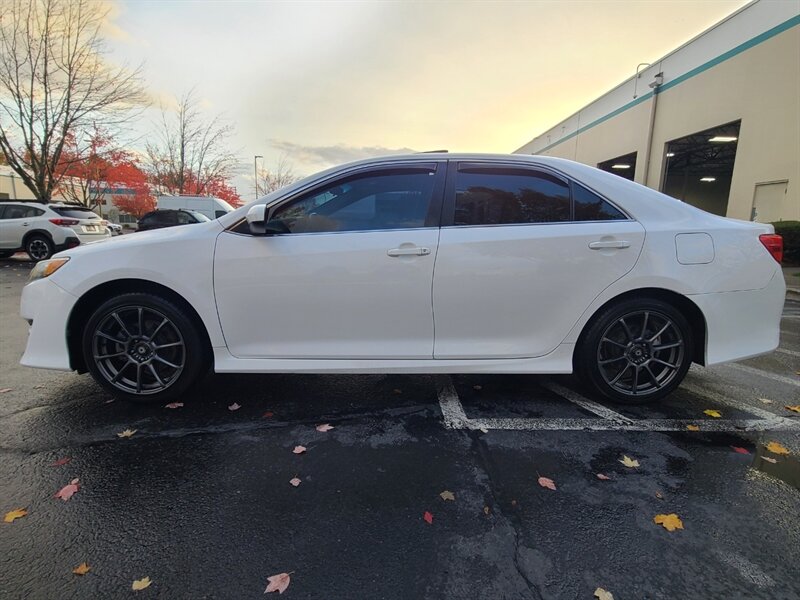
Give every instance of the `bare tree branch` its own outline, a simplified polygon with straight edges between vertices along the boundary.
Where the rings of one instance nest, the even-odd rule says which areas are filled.
[[[264,168],[259,169],[255,183],[256,196],[265,195],[282,188],[298,180],[300,178],[294,174],[292,166],[286,154],[280,157],[275,166],[272,170]]]

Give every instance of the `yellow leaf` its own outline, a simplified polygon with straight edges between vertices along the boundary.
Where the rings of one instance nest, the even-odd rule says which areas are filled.
[[[4,518],[4,522],[10,523],[19,518],[26,516],[29,512],[24,508],[19,508],[13,510],[6,513]]]
[[[144,589],[150,586],[152,582],[148,576],[138,580],[134,580],[131,587],[133,591],[139,591]]]
[[[84,575],[90,571],[91,568],[85,561],[78,566],[74,568],[72,572],[77,575]]]
[[[759,398],[760,401],[765,404],[772,404],[773,402],[772,400],[765,398]]]
[[[700,431],[700,427],[696,425],[692,424],[690,424],[686,426],[687,430],[692,431]]]
[[[796,405],[792,406],[790,405],[786,405],[784,408],[787,410],[795,412],[800,413],[800,405]]]
[[[673,531],[677,529],[683,529],[683,523],[677,514],[672,513],[670,514],[659,514],[654,517],[654,523],[660,524],[669,531]]]
[[[777,442],[771,441],[766,445],[766,449],[773,454],[786,455],[790,454],[789,450],[781,444]]]
[[[602,588],[598,587],[594,592],[594,596],[599,600],[615,600],[612,594]]]
[[[635,468],[640,466],[639,460],[632,459],[626,455],[622,455],[624,456],[618,462],[629,468]]]
[[[445,490],[439,494],[440,496],[443,500],[447,500],[454,501],[455,499],[454,495],[451,491]]]
[[[705,414],[714,418],[720,418],[722,415],[720,411],[712,409],[708,409],[703,411],[704,413]]]
[[[138,430],[135,430],[127,429],[123,431],[116,434],[120,438],[129,438],[135,434]]]

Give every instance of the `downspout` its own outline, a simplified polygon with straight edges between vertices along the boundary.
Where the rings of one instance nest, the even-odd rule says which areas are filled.
[[[655,121],[658,101],[660,86],[663,79],[663,73],[659,73],[655,75],[655,79],[653,83],[649,84],[653,89],[653,98],[651,104],[650,116],[645,153],[643,185],[648,186],[649,173],[652,153],[652,145]]]

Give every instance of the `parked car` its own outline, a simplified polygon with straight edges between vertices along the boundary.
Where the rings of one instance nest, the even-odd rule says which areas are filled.
[[[137,231],[145,231],[149,230],[211,221],[203,214],[195,211],[183,209],[171,210],[163,210],[159,209],[145,214],[137,223],[138,227]]]
[[[782,244],[772,226],[721,218],[610,173],[566,160],[537,156],[419,154],[359,161],[304,179],[211,222],[122,238],[104,248],[92,244],[73,249],[37,266],[22,294],[21,314],[32,323],[22,365],[91,373],[104,388],[122,399],[163,401],[184,394],[211,365],[216,372],[369,373],[509,373],[548,374],[577,372],[598,395],[623,403],[654,401],[677,388],[692,362],[711,365],[769,352],[777,347],[785,287],[780,266]]]
[[[83,244],[105,240],[110,238],[111,234],[108,228],[108,221],[102,218],[89,208],[83,205],[68,203],[50,203],[46,207],[61,217],[61,224],[72,229]]]
[[[173,196],[162,195],[157,197],[157,208],[160,210],[175,210],[182,209],[199,212],[203,214],[210,219],[215,219],[234,210],[232,206],[227,202],[219,198],[207,196],[189,196],[185,195]]]
[[[49,205],[33,202],[17,202],[1,201],[0,206],[0,258],[7,258],[19,251],[26,251],[32,261],[49,259],[54,252],[74,247],[82,243],[79,236],[65,219]]]
[[[116,236],[121,235],[123,231],[121,230],[123,229],[121,225],[114,223],[108,222],[107,225],[108,229],[112,236]]]

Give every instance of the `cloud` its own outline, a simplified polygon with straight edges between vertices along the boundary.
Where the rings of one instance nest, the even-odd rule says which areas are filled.
[[[415,152],[415,150],[406,147],[400,148],[388,148],[380,146],[355,146],[340,144],[329,146],[312,146],[297,144],[289,141],[272,139],[270,143],[272,147],[283,153],[292,160],[300,163],[324,166],[331,166],[366,158],[396,154],[406,154]]]

